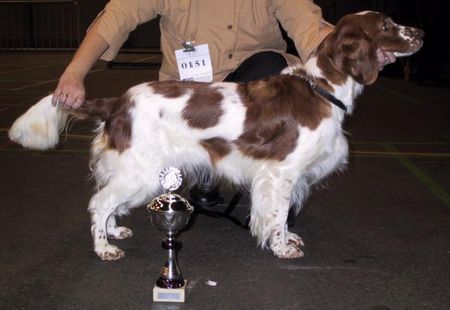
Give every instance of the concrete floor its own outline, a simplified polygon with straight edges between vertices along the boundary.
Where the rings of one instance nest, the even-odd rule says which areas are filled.
[[[89,214],[85,211],[94,186],[89,178],[88,149],[93,127],[90,122],[78,123],[56,150],[45,152],[27,151],[8,141],[7,131],[13,120],[39,99],[54,89],[58,78],[71,55],[63,53],[2,53],[0,60],[0,309],[366,309],[375,310],[398,309],[450,309],[450,303],[450,93],[449,89],[417,87],[415,83],[391,78],[381,78],[360,97],[354,114],[345,124],[351,147],[350,165],[347,171],[328,180],[325,186],[314,190],[304,209],[298,216],[292,230],[302,236],[306,244],[304,259],[278,260],[268,251],[256,247],[256,242],[249,232],[224,219],[198,215],[193,225],[178,239],[184,243],[178,259],[184,275],[189,280],[186,304],[152,303],[151,291],[166,255],[160,246],[161,236],[150,224],[144,208],[137,209],[120,223],[133,229],[135,235],[130,240],[112,241],[126,252],[126,256],[118,262],[103,262],[92,252]],[[107,69],[100,63],[87,78],[88,93],[91,97],[116,96],[132,85],[157,78],[153,70]],[[242,199],[236,211],[236,217],[244,218],[249,200]],[[142,55],[123,55],[125,61],[154,61]],[[207,280],[217,281],[217,287],[206,286]],[[223,194],[228,201],[233,193],[223,189]]]

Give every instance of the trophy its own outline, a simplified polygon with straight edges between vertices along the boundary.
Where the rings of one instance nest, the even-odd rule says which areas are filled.
[[[182,182],[181,172],[176,168],[170,167],[162,170],[159,176],[160,183],[168,192],[159,196],[153,200],[147,207],[148,212],[152,223],[157,229],[165,234],[165,238],[162,243],[162,247],[168,251],[167,261],[162,269],[159,277],[153,290],[153,301],[178,302],[185,302],[185,292],[186,282],[183,278],[180,269],[178,265],[176,251],[178,247],[175,237],[179,232],[187,226],[190,216],[194,209],[187,200],[179,195],[171,192],[179,188]]]

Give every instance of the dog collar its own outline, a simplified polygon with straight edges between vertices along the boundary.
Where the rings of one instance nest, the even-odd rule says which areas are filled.
[[[300,78],[308,83],[311,88],[317,93],[329,101],[333,104],[341,109],[345,112],[347,112],[347,108],[343,102],[327,91],[318,85],[315,81],[308,77],[302,74],[298,73],[290,73],[291,76],[295,76]]]

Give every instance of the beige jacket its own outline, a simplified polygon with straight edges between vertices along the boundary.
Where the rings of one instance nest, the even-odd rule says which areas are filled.
[[[295,43],[297,49],[303,62],[307,60],[318,45],[331,30],[331,26],[322,19],[321,9],[310,0],[111,0],[98,17],[99,25],[99,34],[109,44],[109,48],[101,58],[105,60],[112,60],[128,37],[129,33],[140,24],[148,21],[160,15],[161,41],[161,49],[164,56],[159,76],[160,80],[178,80],[179,76],[174,51],[182,48],[182,43],[188,41],[194,41],[196,45],[207,43],[210,51],[215,81],[221,81],[251,55],[263,51],[273,51],[284,55],[290,65],[299,59],[285,53],[286,45],[279,28],[278,20]]]

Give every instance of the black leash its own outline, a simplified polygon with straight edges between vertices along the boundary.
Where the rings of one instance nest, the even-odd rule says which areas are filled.
[[[298,73],[292,73],[289,75],[299,77],[303,80],[307,82],[313,90],[326,99],[341,109],[345,112],[347,112],[347,108],[342,101],[341,101],[321,87],[313,80],[306,76],[302,74]]]

